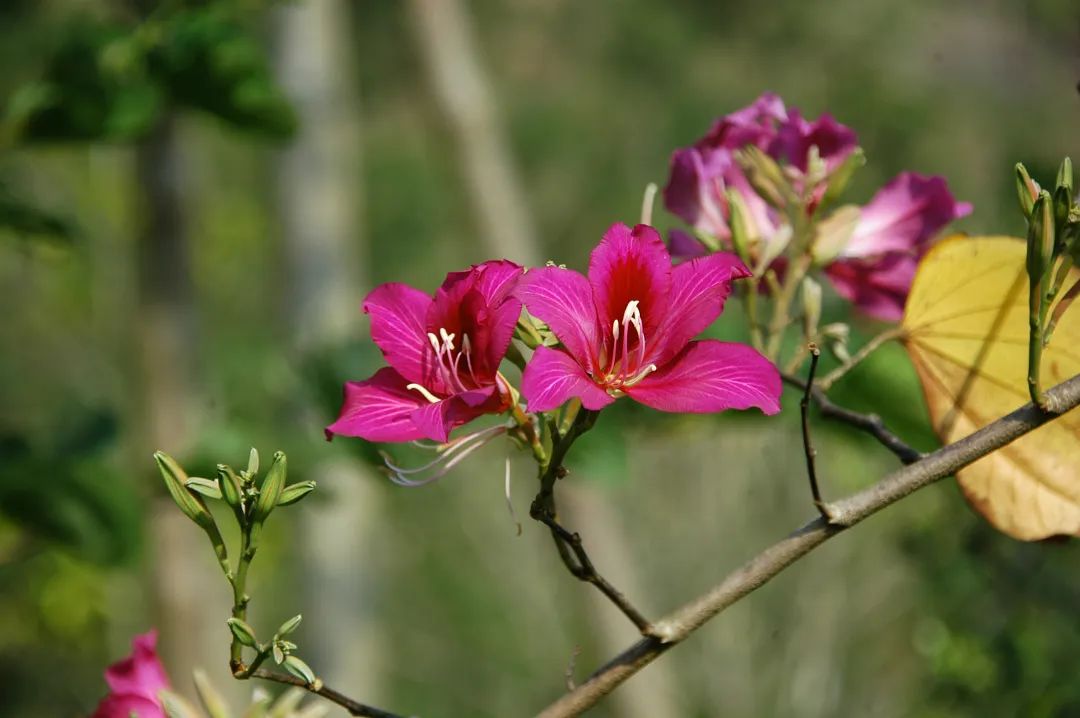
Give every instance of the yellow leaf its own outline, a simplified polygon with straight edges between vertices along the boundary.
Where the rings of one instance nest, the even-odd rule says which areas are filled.
[[[1028,291],[1024,241],[1008,237],[956,237],[941,242],[921,261],[905,308],[903,341],[918,373],[936,433],[943,442],[953,442],[1027,403]],[[1080,408],[1049,423],[959,472],[957,478],[968,501],[998,529],[1018,539],[1034,540],[1056,535],[1080,535]],[[1080,312],[1074,309],[1064,314],[1042,359],[1042,384],[1045,389],[1080,373]]]

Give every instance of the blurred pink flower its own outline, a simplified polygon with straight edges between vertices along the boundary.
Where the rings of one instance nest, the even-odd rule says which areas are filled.
[[[743,263],[732,254],[717,253],[672,267],[670,256],[656,230],[648,226],[613,225],[592,253],[587,278],[574,271],[551,266],[529,270],[517,290],[530,313],[545,321],[560,341],[562,349],[538,347],[523,373],[522,390],[531,412],[549,411],[576,396],[588,410],[598,410],[623,395],[662,411],[699,413],[756,407],[768,414],[778,413],[781,384],[778,369],[751,347],[713,340],[690,341],[720,315],[734,280],[750,275]]]
[[[825,271],[838,293],[869,316],[888,321],[899,321],[918,263],[933,239],[948,223],[972,213],[972,204],[964,202],[956,202],[942,177],[903,172],[887,184],[861,210],[853,231],[836,258],[826,265]]]
[[[157,692],[169,688],[169,682],[162,665],[156,653],[157,632],[152,631],[133,637],[131,655],[109,666],[105,672],[105,679],[111,691],[99,704],[92,718],[165,718],[165,713]]]
[[[326,429],[327,438],[338,435],[359,437],[370,441],[402,442],[425,438],[445,443],[453,429],[484,414],[501,413],[511,405],[509,391],[497,370],[505,354],[521,310],[521,302],[512,295],[523,269],[510,261],[490,261],[449,275],[433,297],[401,283],[383,284],[370,293],[362,307],[371,317],[371,335],[391,366],[380,369],[368,380],[345,383],[343,405],[338,419]]]
[[[857,140],[854,132],[826,115],[812,122],[805,120],[796,109],[787,110],[778,95],[765,93],[749,106],[719,119],[706,135],[693,146],[676,150],[672,155],[669,180],[663,194],[666,207],[697,230],[724,240],[729,240],[731,212],[726,192],[737,192],[748,211],[752,236],[766,243],[776,236],[784,219],[754,191],[735,158],[736,151],[752,145],[788,166],[796,176],[807,171],[811,146],[816,147],[828,173],[836,169],[856,148]],[[677,257],[683,247],[673,247]]]

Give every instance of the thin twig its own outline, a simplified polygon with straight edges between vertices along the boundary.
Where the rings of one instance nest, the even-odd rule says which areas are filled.
[[[823,417],[843,422],[870,434],[900,459],[903,464],[911,464],[920,460],[924,455],[909,445],[886,427],[882,419],[876,413],[864,414],[846,408],[832,402],[818,386],[812,386],[811,396],[819,408]],[[782,377],[784,382],[803,391],[807,391],[807,383],[801,379],[785,373]]]
[[[1055,409],[1050,412],[1030,403],[980,429],[972,434],[888,475],[870,487],[830,505],[833,518],[830,523],[819,517],[780,540],[734,571],[712,589],[655,624],[655,635],[643,638],[594,672],[585,682],[544,709],[538,718],[566,718],[579,715],[673,646],[681,642],[722,611],[765,584],[790,565],[830,538],[916,491],[950,475],[1080,405],[1080,374],[1048,390],[1047,397]]]
[[[532,517],[549,527],[563,563],[575,578],[593,585],[619,609],[638,629],[642,634],[649,635],[652,630],[651,624],[625,596],[601,575],[596,570],[584,547],[580,535],[565,528],[552,516],[541,510]],[[571,561],[570,551],[574,553]]]
[[[400,715],[358,702],[326,686],[319,681],[313,684],[309,684],[304,680],[292,675],[260,668],[252,673],[252,677],[302,688],[342,707],[353,716],[361,716],[371,718],[405,718]]]
[[[561,559],[568,570],[575,578],[593,585],[633,623],[643,635],[649,635],[652,629],[651,624],[634,605],[596,570],[584,547],[580,535],[567,529],[559,523],[554,494],[555,482],[567,474],[562,464],[566,454],[573,442],[595,424],[598,412],[581,409],[566,432],[553,437],[551,457],[547,465],[541,467],[540,490],[530,507],[530,516],[549,528]]]
[[[902,335],[904,330],[900,327],[893,327],[878,334],[865,343],[858,351],[839,367],[828,373],[817,382],[819,388],[824,392],[828,391],[832,385],[844,376],[852,369],[859,364],[885,343]]]
[[[800,403],[802,436],[808,476],[814,504],[823,518],[827,521],[831,520],[828,507],[822,499],[817,479],[815,462],[816,452],[810,436],[809,409],[816,370],[820,356],[820,351],[814,343],[809,343],[807,347],[811,358],[811,362],[805,392]]]

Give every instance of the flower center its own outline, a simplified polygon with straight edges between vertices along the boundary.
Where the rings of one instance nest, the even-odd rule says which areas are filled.
[[[653,364],[644,364],[646,353],[646,340],[639,300],[631,300],[626,305],[622,318],[613,321],[610,344],[606,340],[602,350],[599,365],[607,368],[600,377],[595,377],[611,394],[630,387],[639,382],[658,368]]]
[[[474,387],[480,385],[471,358],[471,343],[467,334],[462,334],[460,348],[455,345],[456,334],[447,332],[446,328],[440,328],[437,333],[429,332],[427,336],[435,353],[436,370],[441,381],[450,392],[457,393],[468,391],[463,381],[469,378]],[[436,403],[440,400],[428,389],[420,384],[414,383],[407,385],[408,389],[418,391],[431,403]]]

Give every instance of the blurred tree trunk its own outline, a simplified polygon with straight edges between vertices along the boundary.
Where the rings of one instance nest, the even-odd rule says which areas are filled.
[[[309,0],[279,8],[276,27],[278,77],[298,112],[299,133],[281,157],[277,169],[277,191],[286,260],[288,326],[301,361],[338,347],[361,327],[359,262],[360,172],[360,114],[350,42],[348,3],[343,0]],[[329,683],[378,703],[381,674],[378,621],[371,615],[370,586],[379,584],[365,544],[382,519],[373,477],[361,464],[328,450],[319,452],[331,456],[312,467],[309,477],[319,482],[319,493],[300,512],[303,558],[297,567],[305,590],[303,655]],[[330,417],[319,414],[300,396],[296,416],[299,432],[322,445],[322,428]]]
[[[440,106],[454,134],[458,156],[486,251],[496,258],[507,258],[524,264],[535,265],[541,263],[541,255],[522,186],[497,115],[489,80],[479,60],[468,15],[460,0],[409,0],[416,44],[423,57],[430,82]]]
[[[191,449],[196,438],[201,389],[197,377],[196,297],[192,279],[185,202],[186,178],[181,141],[174,116],[168,117],[136,148],[135,191],[139,216],[137,243],[137,305],[135,317],[139,364],[138,414],[142,422],[134,434],[137,462],[152,476],[151,452],[159,448],[181,458]],[[154,568],[153,574],[161,652],[179,691],[191,695],[190,671],[203,666],[220,686],[231,682],[226,668],[227,638],[219,623],[206,615],[205,605],[220,611],[221,602],[207,597],[227,598],[204,538],[167,498],[158,499],[148,523],[148,540]]]

